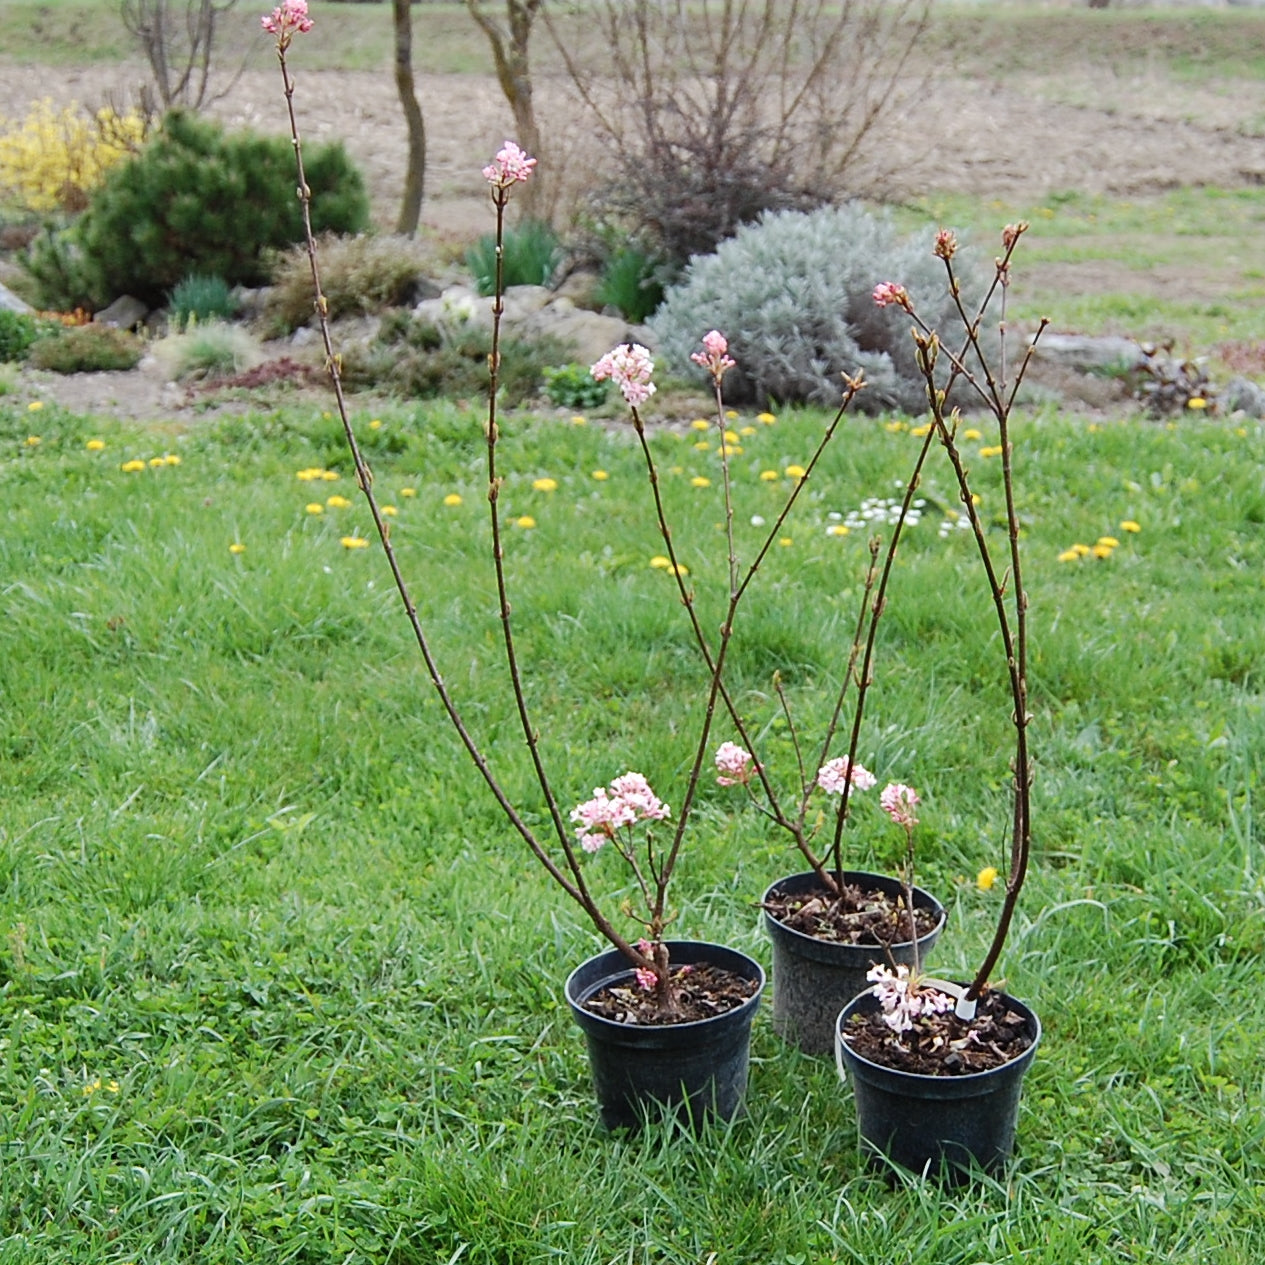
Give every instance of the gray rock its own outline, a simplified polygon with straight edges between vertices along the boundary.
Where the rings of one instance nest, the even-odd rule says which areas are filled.
[[[586,365],[592,364],[619,343],[638,342],[649,347],[649,332],[643,328],[631,326],[623,318],[604,315],[575,307],[568,299],[562,299],[546,306],[513,331],[517,335],[531,337],[553,336],[574,347],[576,361]]]
[[[1258,418],[1265,418],[1265,387],[1245,377],[1237,376],[1230,380],[1220,393],[1220,402],[1225,412],[1233,413],[1241,411],[1249,417]]]
[[[6,310],[21,313],[29,313],[34,309],[2,284],[0,284],[0,310]]]
[[[113,326],[126,330],[133,330],[143,323],[150,310],[145,304],[129,295],[122,295],[106,308],[96,313],[93,318],[94,323]]]
[[[1130,369],[1138,367],[1144,358],[1141,348],[1133,339],[1109,336],[1101,337],[1047,333],[1042,335],[1037,345],[1036,357],[1040,360],[1081,371],[1097,369]]]
[[[297,348],[305,347],[317,342],[321,336],[318,331],[310,326],[302,326],[294,331],[290,339],[290,346]]]

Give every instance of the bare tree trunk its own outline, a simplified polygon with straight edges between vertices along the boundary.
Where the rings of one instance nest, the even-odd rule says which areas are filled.
[[[411,237],[416,231],[419,223],[424,191],[426,140],[423,114],[416,95],[412,61],[412,32],[410,0],[392,0],[395,43],[394,73],[397,90],[406,121],[408,154],[403,197],[396,228],[398,234]]]
[[[532,28],[543,0],[505,0],[507,25],[503,25],[490,15],[484,6],[485,0],[466,0],[467,8],[488,39],[493,55],[498,82],[513,114],[517,135],[513,138],[529,154],[538,158],[542,157],[540,135],[534,109],[533,86],[529,56],[529,45]],[[519,191],[518,202],[524,219],[546,219],[548,174],[541,174],[546,164],[541,162],[530,181]]]

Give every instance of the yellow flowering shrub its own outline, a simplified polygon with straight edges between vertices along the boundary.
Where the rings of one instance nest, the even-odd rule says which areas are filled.
[[[98,186],[109,169],[138,150],[148,134],[149,120],[136,110],[121,114],[108,105],[90,113],[74,102],[57,111],[49,98],[33,103],[25,118],[19,122],[0,119],[0,201],[13,202],[34,213],[58,210],[73,212],[83,210],[93,189]]]

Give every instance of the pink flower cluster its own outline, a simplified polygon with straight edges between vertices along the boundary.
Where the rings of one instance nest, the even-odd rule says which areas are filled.
[[[262,28],[270,34],[277,36],[281,47],[287,47],[294,33],[305,33],[311,30],[314,24],[308,13],[307,0],[284,0],[271,14],[261,17]]]
[[[912,787],[903,784],[892,783],[887,785],[880,794],[880,806],[889,816],[895,824],[902,826],[908,830],[919,822],[912,809],[920,803],[920,798]]]
[[[854,789],[862,791],[871,789],[877,784],[877,777],[860,764],[851,765],[847,756],[830,760],[818,770],[817,785],[828,794],[842,794],[845,786],[850,782]]]
[[[718,772],[717,784],[722,786],[743,785],[748,784],[758,767],[755,763],[752,754],[736,744],[726,741],[718,748],[714,758],[715,766]]]
[[[880,282],[873,291],[873,301],[880,307],[885,307],[891,305],[898,305],[908,310],[910,305],[909,296],[904,286],[891,282]]]
[[[571,820],[580,825],[576,832],[578,840],[585,851],[596,852],[622,828],[627,828],[644,821],[667,819],[671,809],[655,795],[644,776],[634,772],[629,772],[613,780],[608,789],[599,787],[594,789],[593,798],[577,806],[571,813]]]
[[[655,971],[642,967],[637,967],[634,972],[638,986],[647,992],[655,990],[658,980]],[[654,959],[654,946],[650,941],[643,938],[637,942],[636,946],[639,952],[652,960]]]
[[[879,1000],[883,1022],[898,1035],[910,1030],[920,1017],[951,1011],[955,1005],[954,999],[936,989],[911,987],[908,966],[899,965],[894,973],[882,965],[875,965],[867,974],[867,979],[873,983],[873,993]]]
[[[609,379],[616,383],[628,404],[635,407],[645,402],[657,390],[651,380],[654,368],[654,363],[647,348],[639,344],[621,344],[600,358],[590,369],[591,376],[598,381]]]
[[[725,372],[737,363],[728,354],[728,345],[726,337],[717,330],[711,330],[701,339],[705,351],[692,353],[691,360],[708,371],[717,383],[723,378]]]
[[[515,142],[507,140],[495,156],[494,161],[482,169],[483,178],[496,188],[505,189],[517,182],[526,182],[537,164],[537,159],[529,156]]]

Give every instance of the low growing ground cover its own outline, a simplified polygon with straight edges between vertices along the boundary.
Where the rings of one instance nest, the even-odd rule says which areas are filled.
[[[1008,988],[1039,1010],[1046,1036],[1025,1088],[1016,1168],[953,1194],[865,1170],[857,1153],[852,1105],[830,1065],[785,1050],[759,1015],[747,1117],[694,1138],[656,1127],[630,1140],[602,1134],[560,984],[596,942],[503,826],[430,697],[331,416],[306,406],[171,429],[101,421],[13,395],[0,402],[1,622],[0,727],[0,1261],[771,1262],[1258,1261],[1265,1250],[1259,959],[1265,943],[1257,800],[1265,733],[1261,688],[1265,433],[1255,424],[1087,420],[1049,409],[1018,420],[1020,487],[1033,626],[1036,868],[1003,963]],[[626,767],[640,769],[674,803],[688,758],[700,670],[660,552],[631,435],[598,421],[523,417],[506,426],[507,560],[530,691],[559,787],[579,798]],[[1001,893],[976,884],[980,869],[1005,864],[1007,717],[971,542],[952,522],[948,473],[932,462],[923,516],[901,549],[863,746],[878,774],[916,783],[923,795],[919,880],[951,908],[935,970],[949,976],[979,958]],[[532,785],[497,664],[497,615],[489,595],[478,411],[442,402],[358,417],[395,540],[432,628],[449,683],[515,791]],[[851,419],[788,526],[734,645],[739,693],[771,725],[770,674],[779,669],[805,728],[820,722],[850,636],[868,532],[909,462],[910,421]],[[680,930],[769,958],[754,902],[795,859],[724,791],[710,787],[679,875]],[[724,566],[716,441],[687,426],[655,435],[670,511],[704,610],[717,613]],[[739,542],[747,547],[825,420],[812,411],[733,418]],[[858,813],[848,859],[888,870],[901,840]],[[988,513],[1000,482],[990,434],[967,443]]]

